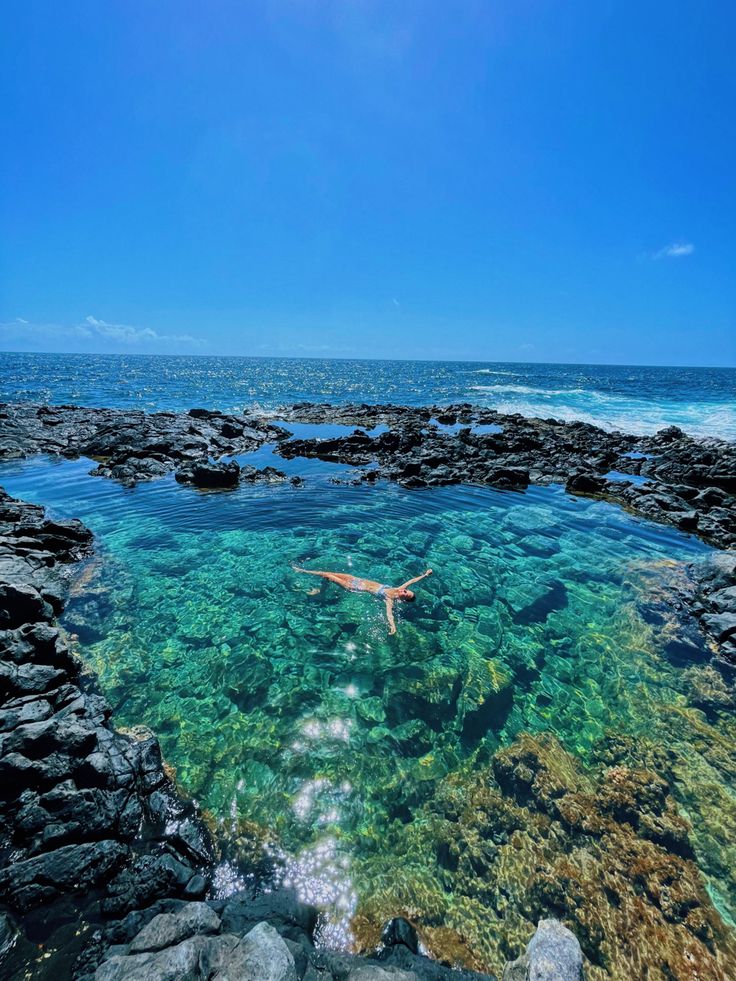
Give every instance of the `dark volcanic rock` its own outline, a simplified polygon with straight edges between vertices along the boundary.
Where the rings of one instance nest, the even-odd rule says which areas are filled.
[[[178,479],[205,487],[235,486],[235,466],[202,462],[245,453],[269,441],[278,443],[277,452],[286,458],[313,458],[360,467],[373,463],[376,468],[363,473],[361,479],[373,483],[381,476],[412,488],[467,482],[518,490],[532,483],[564,483],[570,492],[601,496],[657,521],[665,521],[723,547],[735,547],[736,445],[722,441],[693,439],[674,426],[647,438],[603,431],[587,423],[534,419],[499,413],[464,403],[442,407],[434,406],[296,404],[278,411],[284,421],[354,425],[354,433],[329,439],[289,439],[287,431],[256,415],[234,415],[198,408],[185,413],[165,412],[149,415],[136,411],[24,404],[0,404],[0,460],[40,452],[71,456],[88,455],[99,461],[93,473],[131,485],[176,470]],[[609,480],[605,476],[612,469],[647,478],[648,484]],[[466,426],[453,435],[437,427],[433,421]],[[501,432],[478,432],[475,424],[500,426]],[[390,427],[389,431],[373,437],[369,431],[378,424]],[[241,479],[276,479],[243,475]]]
[[[250,466],[243,466],[241,469],[241,479],[243,482],[254,483],[259,482],[276,483],[285,481],[289,479],[285,473],[270,466],[260,469]]]
[[[695,586],[695,602],[691,607],[719,656],[731,664],[736,665],[736,551],[728,551],[715,554],[702,561],[691,566],[691,571]]]
[[[405,919],[400,916],[389,921],[385,926],[382,932],[381,939],[382,944],[387,947],[392,947],[400,944],[406,947],[414,954],[418,953],[418,947],[419,943],[416,931],[412,925]]]
[[[416,953],[416,936],[407,921],[394,921],[396,928],[388,928],[385,948],[376,957],[362,957],[315,948],[312,937],[316,913],[290,899],[289,894],[277,892],[259,900],[236,897],[227,902],[219,901],[185,903],[168,901],[129,916],[106,931],[107,939],[96,957],[83,959],[76,977],[98,981],[189,977],[195,979],[252,979],[256,981],[347,981],[494,981],[490,975],[451,969]]]
[[[602,494],[605,490],[607,482],[602,476],[583,472],[577,472],[569,477],[565,485],[567,491],[571,493],[576,493],[589,495]]]
[[[175,475],[176,480],[183,483],[189,483],[201,488],[231,488],[237,486],[240,479],[240,466],[234,461],[226,463],[222,462],[216,463],[206,460],[201,460],[194,462],[186,463],[177,469]]]
[[[147,729],[124,735],[109,726],[109,708],[90,682],[81,678],[81,664],[72,655],[52,620],[66,596],[67,566],[90,551],[91,535],[79,522],[49,522],[42,509],[14,500],[0,489],[0,904],[17,914],[69,900],[81,910],[92,902],[98,913],[109,903],[119,913],[167,895],[201,894],[215,855],[207,832],[197,820],[193,805],[179,799],[165,774],[157,741]],[[146,858],[164,865],[166,872],[146,878],[135,871]],[[27,940],[14,945],[26,950]]]
[[[55,897],[62,892],[84,890],[105,880],[115,868],[123,862],[127,854],[126,847],[114,839],[65,846],[20,862],[15,862],[8,868],[0,872],[0,898],[14,909],[23,912]]]
[[[286,433],[266,420],[244,415],[233,415],[196,408],[187,413],[162,412],[150,415],[134,410],[94,409],[71,406],[49,407],[23,403],[16,405],[0,404],[0,459],[16,458],[42,452],[70,457],[86,456],[98,461],[92,474],[117,480],[127,485],[160,477],[188,462],[244,453],[256,449],[265,442],[284,438]],[[204,484],[200,486],[223,486]]]

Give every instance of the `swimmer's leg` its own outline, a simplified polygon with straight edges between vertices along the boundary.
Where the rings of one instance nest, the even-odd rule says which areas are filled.
[[[293,565],[292,568],[297,572],[315,575],[334,583],[345,589],[352,589],[350,584],[353,580],[353,577],[347,574],[334,573],[329,571],[309,570],[298,567]],[[314,595],[313,591],[309,594]]]

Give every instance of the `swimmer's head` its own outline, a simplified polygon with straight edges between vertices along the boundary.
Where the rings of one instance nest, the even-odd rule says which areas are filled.
[[[399,589],[397,598],[403,601],[409,602],[413,602],[416,598],[415,593],[411,590],[403,588],[405,589]]]

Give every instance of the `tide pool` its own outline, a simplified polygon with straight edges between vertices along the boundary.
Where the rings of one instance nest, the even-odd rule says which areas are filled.
[[[146,724],[155,732],[183,790],[197,799],[229,844],[217,883],[223,894],[248,873],[291,885],[322,910],[321,938],[334,945],[352,946],[357,924],[411,911],[438,930],[455,931],[486,966],[499,967],[509,937],[474,882],[453,872],[437,843],[437,805],[449,786],[474,786],[488,772],[492,755],[523,733],[552,733],[586,770],[613,736],[667,748],[676,799],[692,826],[696,857],[716,907],[731,924],[736,910],[736,793],[736,730],[732,716],[699,700],[707,658],[700,634],[678,614],[672,590],[684,578],[684,564],[710,552],[700,541],[661,526],[653,526],[605,503],[570,497],[554,486],[517,493],[459,486],[414,492],[393,486],[328,486],[333,467],[309,460],[305,486],[247,486],[228,493],[200,493],[165,479],[130,490],[87,475],[91,461],[31,461],[2,465],[0,482],[12,494],[45,504],[60,516],[81,518],[97,534],[97,555],[83,571],[63,621],[110,702],[118,727]],[[388,637],[382,602],[328,585],[316,597],[308,594],[320,581],[293,573],[291,564],[349,572],[395,585],[432,567],[435,575],[417,585],[417,602],[398,606],[398,636]]]

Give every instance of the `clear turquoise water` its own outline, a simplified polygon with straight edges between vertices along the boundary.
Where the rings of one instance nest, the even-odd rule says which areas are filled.
[[[711,368],[452,362],[165,356],[0,354],[0,399],[159,409],[189,409],[193,404],[229,411],[258,405],[270,409],[299,400],[334,402],[395,402],[412,405],[468,401],[509,413],[580,420],[633,433],[651,433],[666,425],[678,425],[691,434],[736,439],[736,368]]]
[[[449,775],[482,773],[494,751],[524,732],[552,731],[584,763],[608,731],[652,738],[670,748],[676,759],[676,796],[693,824],[697,855],[715,902],[727,920],[735,915],[736,819],[733,762],[736,757],[736,730],[729,714],[705,714],[694,707],[686,671],[704,656],[700,637],[679,622],[667,598],[685,563],[709,550],[696,539],[633,518],[608,504],[569,497],[556,487],[516,494],[472,487],[413,492],[382,484],[375,488],[325,485],[338,468],[310,460],[305,488],[266,486],[215,494],[181,488],[171,478],[128,490],[86,475],[90,462],[35,461],[3,465],[0,481],[10,492],[84,520],[98,535],[98,561],[88,569],[65,622],[113,706],[117,725],[148,724],[157,734],[182,787],[201,802],[233,843],[252,859],[254,837],[264,842],[282,877],[323,908],[323,933],[331,942],[350,943],[351,919],[400,871],[406,904],[421,910],[437,892],[440,873],[434,851],[406,856],[418,823]],[[431,566],[436,574],[417,588],[417,602],[400,608],[398,636],[389,638],[380,602],[330,586],[317,596],[307,595],[315,580],[291,572],[293,562],[398,582]],[[445,916],[483,950],[482,911],[444,889]],[[218,882],[224,891],[237,879],[237,868],[224,864]]]

